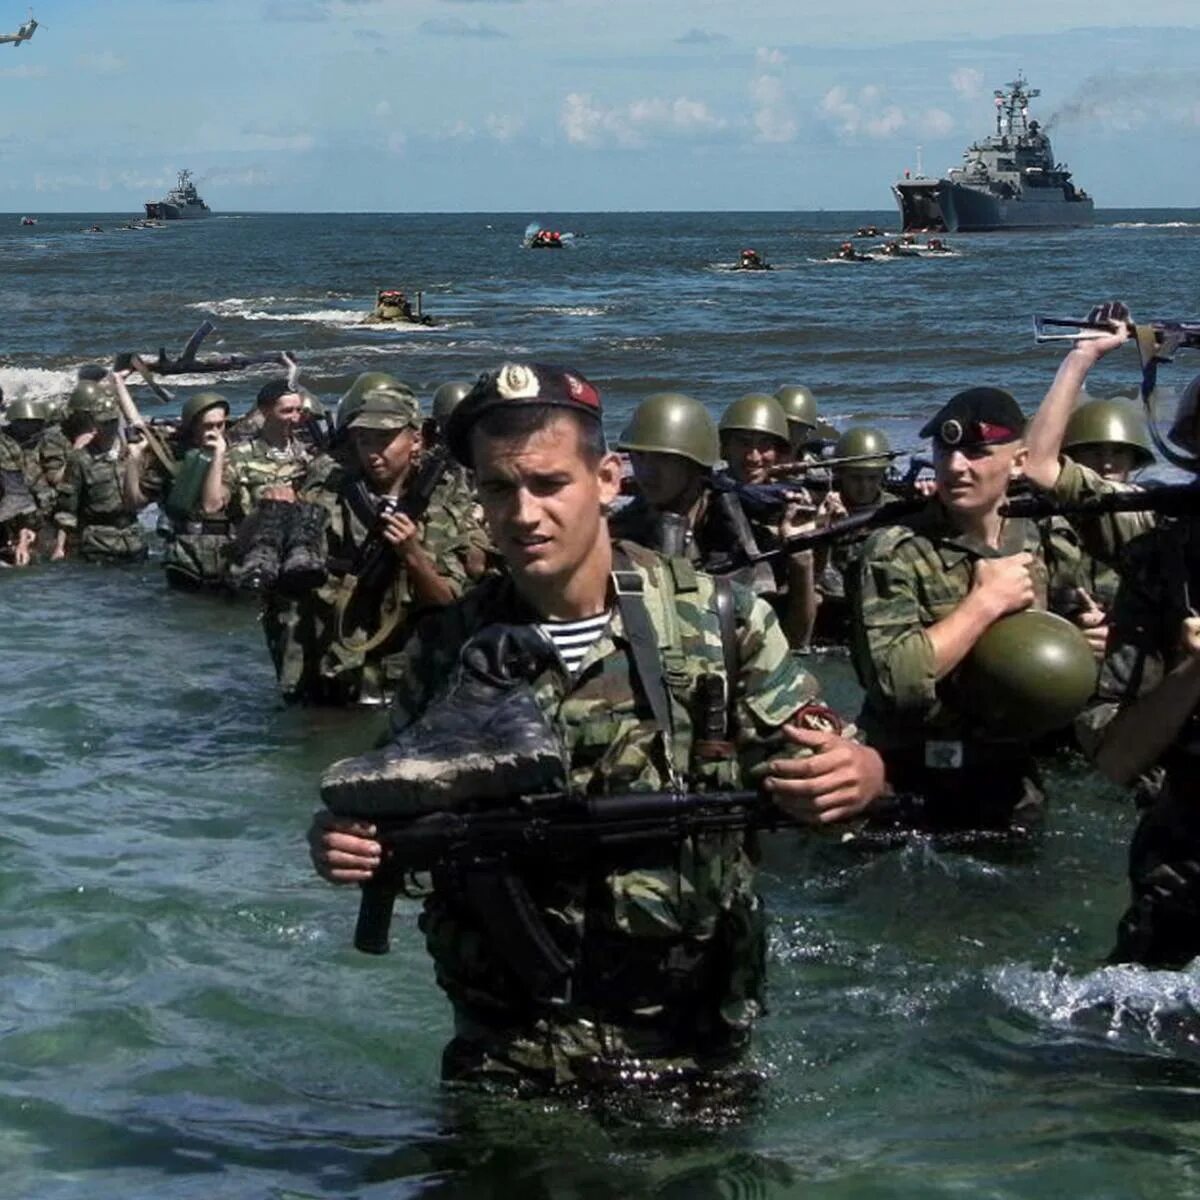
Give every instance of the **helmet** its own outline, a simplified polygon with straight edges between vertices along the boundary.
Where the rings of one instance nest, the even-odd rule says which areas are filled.
[[[1069,420],[1062,446],[1069,453],[1071,449],[1085,445],[1101,443],[1111,443],[1127,447],[1137,454],[1137,467],[1143,467],[1155,461],[1144,417],[1139,410],[1117,399],[1091,399],[1076,409]]]
[[[817,402],[811,391],[806,387],[798,385],[781,386],[775,393],[775,398],[783,409],[789,423],[796,423],[811,427],[817,425]]]
[[[320,399],[311,391],[303,387],[298,387],[297,391],[301,398],[301,412],[307,417],[326,417],[328,414]]]
[[[833,455],[834,459],[845,458],[857,458],[867,455],[880,454],[879,458],[863,458],[860,462],[846,465],[868,470],[873,469],[885,469],[889,463],[890,444],[885,434],[876,428],[865,426],[854,426],[843,432],[836,442]]]
[[[188,398],[181,409],[180,420],[180,431],[186,431],[195,420],[202,414],[212,408],[222,407],[227,415],[231,412],[229,403],[225,398],[215,391],[208,390],[197,393]]]
[[[392,375],[384,372],[372,371],[360,374],[340,399],[336,407],[334,422],[335,432],[341,433],[347,426],[350,418],[362,405],[364,398],[369,392],[380,389],[393,390],[412,395],[412,389]]]
[[[1096,688],[1098,668],[1090,647],[1077,627],[1061,616],[1039,610],[1027,610],[1004,617],[992,624],[978,640],[957,672],[957,687],[961,705],[993,736],[1030,740],[1069,724],[1084,708]]]
[[[722,415],[719,425],[720,432],[744,431],[771,435],[790,446],[787,416],[775,397],[763,394],[749,394],[732,403]]]
[[[67,404],[67,413],[88,413],[98,422],[118,419],[118,411],[115,399],[111,391],[101,384],[90,380],[81,380],[75,386],[69,397]]]
[[[686,458],[705,468],[713,468],[721,457],[717,428],[706,408],[697,400],[679,393],[656,393],[644,399],[634,412],[617,444],[618,450],[671,454]]]
[[[11,402],[4,410],[5,421],[10,424],[17,421],[26,420],[39,420],[43,421],[47,419],[47,411],[41,402],[27,397],[22,397]]]
[[[452,381],[441,384],[435,391],[432,400],[432,416],[439,428],[444,427],[446,421],[453,410],[470,391],[473,385],[464,381]]]

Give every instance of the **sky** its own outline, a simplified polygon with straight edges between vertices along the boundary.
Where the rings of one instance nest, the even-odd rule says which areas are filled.
[[[991,92],[1022,70],[1041,93],[1030,114],[1051,122],[1055,150],[1101,207],[1200,207],[1200,2],[1159,0],[1152,9],[1114,0],[1078,3],[860,0],[818,5],[805,0],[102,0],[38,0],[33,11],[42,25],[30,43],[0,47],[0,209],[11,211],[136,211],[190,167],[210,205],[221,211],[508,211],[889,209],[891,181],[921,155],[927,172],[942,172],[992,123]],[[14,31],[26,15],[24,1],[0,0],[0,32]]]

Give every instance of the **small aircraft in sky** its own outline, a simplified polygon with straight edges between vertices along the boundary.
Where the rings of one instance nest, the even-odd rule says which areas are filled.
[[[0,34],[0,45],[7,44],[12,44],[19,47],[21,43],[30,40],[38,27],[38,23],[31,13],[28,20],[20,25],[16,33],[6,34]]]

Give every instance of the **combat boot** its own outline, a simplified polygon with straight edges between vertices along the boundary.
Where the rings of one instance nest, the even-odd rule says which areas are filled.
[[[262,500],[239,532],[239,542],[244,546],[238,562],[230,568],[230,578],[236,588],[254,591],[274,589],[278,580],[284,551],[284,546],[295,505],[288,501],[274,500]]]
[[[281,590],[293,594],[301,594],[319,587],[327,577],[324,535],[327,516],[325,508],[318,504],[298,503],[291,506],[293,510],[286,534],[282,564],[279,573],[279,586]]]
[[[562,745],[538,704],[528,681],[548,666],[554,654],[547,641],[533,626],[488,626],[466,645],[448,689],[426,709],[425,713],[378,750],[334,763],[321,778],[321,796],[333,812],[407,819],[434,812],[455,811],[525,795],[562,791],[566,780]]]

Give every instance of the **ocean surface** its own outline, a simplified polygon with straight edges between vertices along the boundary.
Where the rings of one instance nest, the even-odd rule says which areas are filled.
[[[756,1042],[764,1086],[745,1107],[694,1112],[667,1105],[528,1104],[457,1095],[437,1083],[449,1021],[408,902],[400,902],[391,956],[369,959],[350,948],[357,894],[324,886],[310,871],[303,837],[324,765],[375,740],[378,716],[282,709],[252,605],[169,594],[153,561],[131,570],[51,564],[0,578],[0,1197],[151,1198],[380,1196],[513,1197],[1121,1197],[1200,1192],[1200,976],[1099,968],[1125,897],[1125,848],[1135,819],[1129,801],[1066,758],[1050,764],[1050,824],[1030,847],[950,850],[921,839],[870,852],[825,837],[770,838],[761,882],[771,913],[771,1008]],[[362,368],[391,369],[424,392],[515,356],[570,363],[602,388],[612,433],[643,395],[684,389],[718,410],[741,393],[805,382],[837,424],[868,418],[909,449],[921,422],[956,389],[983,382],[1009,387],[1030,410],[1050,383],[1059,351],[1032,345],[1031,314],[1083,315],[1093,301],[1118,296],[1142,316],[1199,315],[1200,211],[1104,212],[1091,231],[949,237],[958,258],[849,265],[823,261],[858,224],[895,225],[891,213],[748,214],[232,215],[155,230],[121,231],[114,215],[42,216],[36,228],[0,215],[0,384],[8,395],[63,393],[77,366],[125,350],[178,350],[202,319],[217,322],[206,351],[294,350],[312,388],[332,401]],[[379,286],[421,290],[436,328],[380,329],[360,324]],[[522,251],[522,228],[536,216],[579,237],[563,252]],[[852,713],[858,699],[847,663],[832,656],[815,664],[840,707]],[[1095,392],[1137,386],[1132,349],[1102,364]],[[217,379],[236,407],[249,406],[263,373]],[[772,273],[730,272],[740,249],[754,246],[777,266]],[[1181,385],[1200,364],[1180,361],[1162,380]]]

